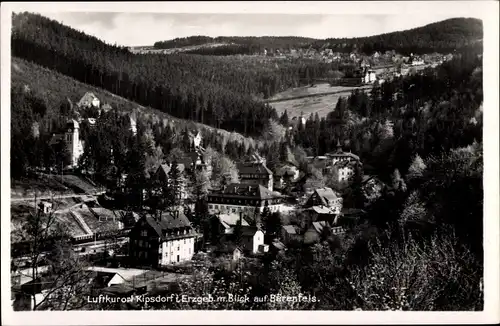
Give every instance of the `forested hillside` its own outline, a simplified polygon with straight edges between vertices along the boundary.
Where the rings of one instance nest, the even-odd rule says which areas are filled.
[[[36,63],[72,77],[87,84],[102,88],[146,106],[150,106],[179,118],[189,119],[227,130],[256,135],[260,134],[267,120],[276,116],[275,110],[255,98],[268,97],[277,92],[300,84],[305,76],[320,77],[327,72],[324,64],[304,61],[280,64],[274,62],[246,61],[236,58],[227,59],[215,57],[184,55],[152,55],[144,56],[131,54],[125,48],[108,45],[97,39],[39,15],[27,13],[13,15],[12,51],[13,55]]]
[[[316,49],[330,48],[337,52],[349,52],[356,50],[369,55],[376,51],[382,52],[395,50],[396,52],[409,55],[411,53],[419,54],[435,52],[448,53],[474,44],[483,38],[482,20],[470,18],[453,18],[412,29],[367,37],[351,38],[338,38],[316,39],[296,37],[218,37],[196,36],[156,42],[153,47],[160,49],[166,49],[177,48],[194,45],[200,45],[214,43],[228,43],[224,46],[219,46],[215,48],[202,48],[187,52],[211,55],[248,54],[262,53],[263,49],[276,49],[287,50],[293,48],[307,48],[311,46]]]
[[[160,49],[168,49],[196,45],[200,45],[212,43],[226,43],[229,45],[244,45],[252,47],[252,49],[261,51],[266,48],[285,48],[305,46],[316,40],[312,38],[298,37],[274,37],[270,36],[258,37],[226,37],[190,36],[192,37],[178,38],[172,40],[155,42],[153,47]]]
[[[375,51],[380,51],[395,50],[400,53],[408,54],[413,53],[418,54],[435,52],[448,53],[474,44],[483,38],[483,25],[481,20],[473,18],[454,18],[408,30],[389,33],[374,36],[358,38],[332,39],[321,40],[314,42],[314,47],[331,47],[346,51],[350,51],[355,48],[365,53],[369,54]]]
[[[108,104],[120,114],[113,118],[118,119],[119,115],[135,112],[141,124],[155,131],[155,136],[162,149],[166,154],[171,148],[187,149],[184,138],[186,130],[200,130],[204,136],[204,144],[218,150],[224,151],[231,159],[236,159],[245,155],[249,149],[258,147],[258,143],[252,139],[233,132],[229,132],[193,122],[172,117],[165,113],[148,107],[142,107],[136,103],[117,96],[102,89],[90,86],[48,69],[18,58],[12,58],[11,87],[11,157],[16,163],[11,170],[11,174],[15,179],[24,175],[29,167],[49,166],[55,159],[49,148],[48,143],[53,132],[57,132],[70,118],[75,118],[76,104],[85,93],[89,91],[94,93],[103,104]],[[86,117],[95,116],[92,112],[82,111],[81,116]],[[84,130],[82,139],[87,140],[87,134]],[[88,128],[84,123],[83,130]]]

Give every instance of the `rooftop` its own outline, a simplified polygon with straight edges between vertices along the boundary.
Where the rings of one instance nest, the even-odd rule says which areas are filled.
[[[296,234],[296,231],[294,226],[292,225],[283,225],[282,228],[289,234]]]
[[[182,212],[178,212],[177,216],[173,216],[171,213],[162,214],[160,218],[156,220],[153,216],[149,215],[144,215],[145,221],[155,230],[159,237],[165,238],[165,231],[187,228],[191,228],[191,224],[189,220]]]
[[[225,226],[223,227],[229,228],[235,226],[240,219],[240,218],[239,214],[232,213],[229,213],[225,214],[221,214],[217,216],[222,224]],[[243,218],[242,219],[242,226],[249,226],[248,222]]]
[[[240,183],[232,183],[227,186],[225,190],[221,193],[214,193],[211,195],[217,195],[226,197],[243,198],[250,198],[263,200],[270,199],[279,198],[283,197],[279,194],[271,191],[267,188],[261,185]]]
[[[264,163],[252,162],[245,162],[241,163],[237,163],[237,167],[240,174],[257,174],[268,175],[272,175],[272,171],[267,168]]]
[[[249,236],[253,237],[255,234],[259,229],[257,227],[253,226],[242,226],[241,229],[241,235],[244,236]]]

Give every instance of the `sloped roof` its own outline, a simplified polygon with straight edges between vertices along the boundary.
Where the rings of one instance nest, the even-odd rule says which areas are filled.
[[[253,226],[242,226],[241,231],[241,236],[242,236],[249,237],[247,236],[253,237],[258,230],[259,230],[257,227]]]
[[[289,234],[296,234],[296,231],[294,226],[292,225],[283,225],[282,228]]]
[[[240,218],[239,214],[232,213],[229,213],[225,214],[221,214],[217,216],[222,224],[223,224],[225,228],[230,228],[235,226],[239,220]],[[249,226],[249,224],[243,217],[242,220],[242,226]]]
[[[286,247],[282,242],[278,241],[274,241],[272,244],[275,248],[279,250],[283,250],[287,248]]]
[[[115,272],[96,271],[92,271],[92,278],[91,283],[100,287],[107,287],[109,281],[116,275],[118,275],[125,281],[121,275]]]
[[[244,162],[242,163],[237,163],[237,167],[240,174],[255,174],[272,175],[272,171],[267,168],[264,163]]]
[[[359,161],[359,156],[356,155],[350,152],[336,152],[332,153],[327,153],[326,155],[330,157],[349,157],[355,160]]]
[[[325,188],[318,188],[313,191],[318,194],[318,195],[321,199],[323,205],[328,206],[335,202],[338,198],[332,188],[328,187],[323,187]]]
[[[226,253],[234,253],[235,250],[237,250],[241,252],[242,253],[243,251],[238,245],[231,241],[227,241],[222,243],[216,248],[215,252]]]
[[[114,284],[104,289],[103,292],[116,295],[126,295],[135,292],[135,289],[132,287],[128,285],[124,284]]]
[[[247,198],[251,198],[263,200],[277,198],[281,197],[281,195],[271,191],[267,188],[261,185],[240,183],[232,183],[227,186],[222,195],[227,196],[243,198],[243,197]]]
[[[316,232],[321,233],[322,231],[325,227],[328,227],[328,225],[326,221],[316,221],[318,222],[313,222],[311,228],[315,230]]]
[[[331,208],[324,206],[313,206],[307,209],[308,210],[313,211],[319,214],[334,214],[334,212]]]
[[[87,92],[80,100],[77,105],[79,106],[83,105],[84,102],[91,102],[95,99],[99,99],[91,92]]]
[[[155,220],[150,214],[144,216],[145,221],[155,230],[159,237],[163,237],[164,232],[162,231],[184,228],[190,228],[191,224],[189,220],[183,213],[179,212],[177,217],[175,217],[170,214],[163,214],[159,220]]]

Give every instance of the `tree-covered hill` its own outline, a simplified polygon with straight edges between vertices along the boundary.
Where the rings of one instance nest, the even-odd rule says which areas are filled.
[[[403,54],[418,53],[443,52],[448,53],[476,43],[483,39],[483,26],[481,20],[473,18],[453,18],[412,29],[366,37],[348,38],[337,38],[317,39],[297,37],[219,37],[195,36],[155,42],[154,47],[160,49],[168,49],[215,43],[226,43],[226,45],[213,48],[205,48],[189,51],[189,53],[225,55],[230,54],[252,54],[259,53],[266,49],[279,49],[286,50],[292,48],[307,48],[311,46],[316,49],[329,48],[339,52],[349,52],[355,50],[368,54],[378,51],[394,50]]]
[[[332,47],[336,49],[350,50],[355,49],[369,54],[378,51],[396,50],[398,52],[406,54],[415,53],[426,53],[437,52],[448,53],[474,44],[483,38],[483,25],[481,20],[473,18],[453,18],[412,29],[384,34],[368,37],[343,39],[327,39],[314,42],[314,47]]]
[[[206,44],[213,43],[221,43],[241,45],[252,45],[256,48],[263,49],[267,47],[279,47],[283,48],[303,46],[308,45],[316,39],[310,38],[289,36],[275,37],[271,36],[257,37],[228,37],[222,36],[218,37],[198,36],[189,36],[191,37],[180,38],[176,38],[172,40],[154,42],[154,47],[158,49],[167,49]]]
[[[84,83],[99,87],[145,106],[149,106],[176,117],[195,121],[231,131],[241,132],[248,135],[256,135],[260,134],[267,120],[276,116],[275,110],[258,99],[271,96],[277,92],[303,83],[306,77],[324,77],[328,70],[324,63],[300,60],[295,62],[279,63],[267,60],[261,61],[242,60],[236,57],[224,58],[211,56],[177,55],[134,55],[125,48],[106,44],[98,39],[37,14],[23,13],[13,15],[12,55],[35,63],[76,79]]]

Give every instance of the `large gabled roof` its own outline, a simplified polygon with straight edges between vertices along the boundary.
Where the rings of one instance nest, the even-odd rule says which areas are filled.
[[[184,228],[191,228],[191,224],[189,220],[182,212],[178,212],[177,216],[172,215],[171,213],[167,213],[163,214],[157,220],[152,216],[148,214],[143,217],[147,224],[151,226],[155,231],[160,238],[164,238],[164,231],[166,231]]]
[[[332,188],[328,187],[324,187],[322,188],[318,188],[314,190],[314,194],[315,192],[320,198],[324,206],[329,206],[335,202],[338,198],[338,197],[335,193]]]
[[[272,175],[272,171],[271,170],[267,168],[265,164],[261,162],[257,163],[258,162],[243,162],[241,163],[237,163],[237,167],[240,174],[255,174]]]
[[[253,237],[258,230],[259,232],[259,229],[257,227],[253,226],[242,226],[241,229],[241,236],[248,237],[248,236]]]
[[[227,186],[223,193],[224,197],[242,197],[258,199],[263,200],[277,198],[281,197],[281,195],[271,191],[267,188],[261,185],[241,183],[232,183]]]
[[[85,101],[86,102],[91,102],[96,99],[98,100],[97,96],[93,93],[92,92],[88,92],[84,94],[84,95],[77,104],[79,106],[83,105]]]

